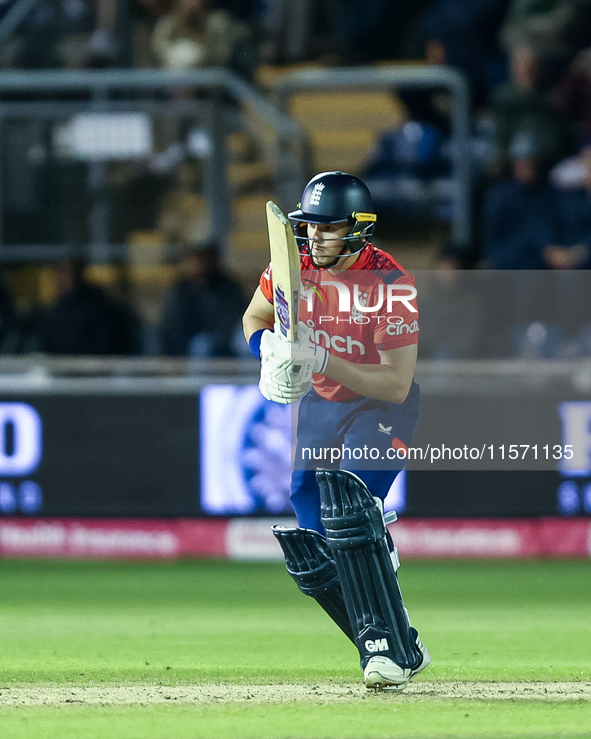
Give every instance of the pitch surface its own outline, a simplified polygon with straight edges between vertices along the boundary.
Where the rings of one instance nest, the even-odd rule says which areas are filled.
[[[404,562],[400,575],[407,606],[433,656],[433,665],[401,694],[375,694],[363,688],[355,650],[309,598],[302,597],[279,564],[184,562],[158,564],[27,562],[0,561],[0,723],[2,739],[83,737],[87,739],[244,738],[300,738],[471,737],[591,737],[591,562]]]

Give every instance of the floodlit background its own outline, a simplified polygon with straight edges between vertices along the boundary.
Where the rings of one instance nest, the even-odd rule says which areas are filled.
[[[422,387],[423,411],[415,443],[419,448],[482,449],[484,458],[411,461],[390,492],[386,505],[401,515],[389,528],[409,571],[401,576],[424,639],[434,647],[432,716],[421,729],[401,705],[399,730],[409,736],[442,734],[488,736],[495,725],[514,735],[588,730],[591,498],[591,2],[574,0],[0,0],[0,592],[7,593],[0,615],[0,712],[12,737],[66,735],[52,711],[70,682],[85,690],[102,681],[115,691],[136,682],[149,692],[122,701],[126,706],[152,700],[151,686],[304,685],[293,712],[257,693],[246,722],[232,718],[236,698],[228,687],[229,713],[209,713],[215,698],[185,694],[177,736],[286,736],[301,719],[301,736],[391,736],[396,727],[363,695],[344,696],[343,723],[330,717],[332,693],[309,714],[311,684],[359,684],[355,655],[288,579],[269,525],[294,521],[288,498],[294,423],[292,409],[265,402],[258,390],[258,367],[241,335],[240,318],[269,259],[264,204],[271,198],[286,212],[295,208],[305,184],[317,172],[342,169],[369,184],[378,217],[374,241],[418,278],[421,336],[417,380]],[[151,736],[151,721],[122,716],[105,696],[101,716],[79,706],[80,736]],[[452,682],[540,683],[532,708],[509,715],[502,702],[515,688],[498,689],[489,710],[479,687],[454,695]],[[21,722],[14,705],[53,682],[49,713],[32,704]],[[545,703],[548,686],[559,683],[556,713]],[[46,720],[42,732],[30,732],[25,721]],[[419,687],[411,700],[432,701]]]

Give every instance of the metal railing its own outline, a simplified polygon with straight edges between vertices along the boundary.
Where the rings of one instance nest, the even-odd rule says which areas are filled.
[[[271,127],[275,134],[275,149],[268,158],[274,161],[274,197],[286,207],[298,198],[305,178],[303,160],[305,137],[300,127],[258,92],[234,74],[224,69],[212,69],[177,72],[158,70],[140,70],[10,71],[0,72],[0,138],[6,121],[12,119],[33,119],[54,122],[85,112],[143,112],[149,115],[169,116],[192,115],[204,122],[212,143],[211,154],[203,160],[204,196],[210,207],[213,234],[223,241],[231,226],[231,198],[227,176],[227,155],[225,143],[227,128],[224,112],[229,99],[249,110],[250,117]],[[94,261],[103,261],[114,255],[120,256],[124,246],[111,243],[109,236],[109,208],[106,196],[106,163],[90,160],[87,180],[91,203],[88,225],[90,254]],[[68,252],[68,244],[61,244],[61,253],[54,244],[7,244],[3,238],[2,215],[2,194],[7,184],[0,167],[0,261],[50,259]],[[189,87],[202,96],[195,100],[166,99],[162,92]],[[257,126],[250,132],[257,137]]]
[[[465,78],[458,70],[443,66],[403,66],[387,68],[363,67],[305,70],[290,72],[279,78],[273,85],[280,108],[287,112],[292,96],[303,91],[315,91],[356,90],[406,88],[445,88],[451,92],[451,154],[453,170],[448,193],[453,200],[452,241],[460,248],[469,246],[472,235],[472,220],[470,202],[471,169],[469,89]]]
[[[0,390],[3,394],[113,392],[127,394],[156,392],[160,393],[193,392],[208,384],[258,384],[260,363],[253,359],[197,359],[146,357],[79,357],[32,354],[0,357]],[[418,360],[416,378],[424,396],[488,397],[493,396],[547,395],[553,392],[588,397],[591,390],[591,363],[587,357],[574,360],[506,359],[456,360]]]

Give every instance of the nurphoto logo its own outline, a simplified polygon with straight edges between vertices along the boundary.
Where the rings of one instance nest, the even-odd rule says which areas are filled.
[[[382,282],[378,286],[378,292],[375,305],[367,306],[367,293],[361,291],[359,284],[354,284],[351,291],[348,285],[338,281],[323,280],[318,284],[307,278],[302,278],[302,297],[306,302],[308,312],[313,312],[313,300],[315,295],[323,302],[328,302],[328,295],[324,287],[335,287],[338,294],[338,312],[349,313],[353,312],[366,313],[378,312],[384,305],[385,300],[387,312],[392,312],[395,304],[403,304],[409,312],[417,314],[418,310],[413,306],[411,301],[415,299],[418,293],[415,286],[403,284],[389,284],[385,286]]]
[[[364,293],[360,293],[359,284],[353,284],[353,296],[351,300],[351,292],[348,286],[342,282],[326,280],[322,280],[320,284],[324,286],[331,286],[337,289],[339,302],[339,312],[351,312],[352,304],[354,309],[363,313],[376,312],[380,310],[384,304],[384,283],[379,283],[378,288],[378,294],[376,304],[372,306],[365,305]],[[415,286],[395,283],[386,285],[386,304],[388,312],[392,312],[394,303],[401,303],[412,313],[419,313],[411,302],[418,294]],[[310,299],[308,302],[310,307]]]

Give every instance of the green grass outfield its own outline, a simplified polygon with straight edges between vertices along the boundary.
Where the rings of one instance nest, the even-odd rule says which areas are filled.
[[[202,561],[149,564],[0,561],[0,739],[238,739],[402,737],[591,737],[591,561],[489,562],[404,562],[399,576],[411,617],[433,655],[433,664],[401,694],[373,694],[361,687],[356,651],[311,599],[301,596],[281,565]]]

